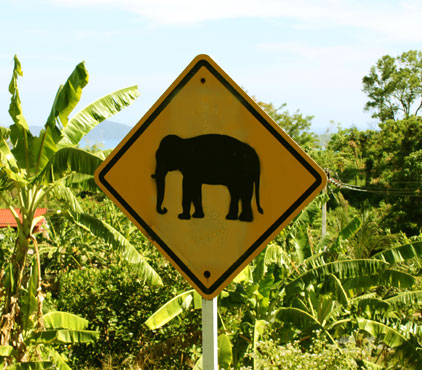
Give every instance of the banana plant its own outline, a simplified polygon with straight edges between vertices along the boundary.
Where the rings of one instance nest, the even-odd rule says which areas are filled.
[[[41,316],[39,315],[40,303],[37,299],[39,292],[38,282],[40,277],[35,254],[33,255],[30,276],[26,286],[21,295],[22,325],[22,339],[25,345],[17,348],[11,345],[6,345],[0,346],[0,365],[8,369],[35,369],[40,368],[45,369],[49,368],[63,370],[70,370],[65,357],[56,350],[57,344],[91,343],[97,340],[99,336],[99,331],[87,330],[88,326],[88,321],[75,315],[64,312],[49,312]],[[22,349],[26,349],[24,353],[19,353]]]
[[[337,259],[337,255],[343,251],[344,247],[357,232],[361,226],[360,220],[355,217],[336,235],[323,238],[313,244],[308,232],[308,222],[312,220],[313,208],[309,207],[291,225],[286,236],[278,238],[278,243],[272,243],[263,254],[250,265],[254,272],[249,278],[223,291],[221,301],[223,306],[237,305],[238,310],[246,308],[240,323],[236,327],[235,334],[231,336],[233,347],[233,363],[235,368],[239,367],[246,352],[251,349],[256,354],[256,344],[264,328],[276,322],[280,328],[277,332],[278,340],[286,343],[296,339],[302,340],[314,337],[318,332],[325,336],[330,343],[337,344],[337,338],[344,335],[350,335],[355,330],[362,330],[356,318],[363,318],[365,310],[372,314],[366,319],[378,320],[382,324],[379,318],[392,320],[391,311],[383,311],[382,307],[393,306],[376,293],[380,288],[392,291],[413,289],[416,280],[412,275],[397,268],[391,259],[387,261],[387,257],[366,259]],[[411,246],[394,247],[395,254],[401,253],[400,261],[420,255],[417,242]],[[415,302],[420,296],[408,294],[398,295],[396,301]],[[369,292],[374,292],[371,301],[373,305],[369,305],[369,296],[364,303],[363,296]],[[409,352],[413,347],[408,345],[403,341],[403,345]],[[393,251],[385,251],[385,256],[390,256]],[[412,358],[418,357],[415,351]]]
[[[270,313],[274,308],[274,303],[270,298],[274,286],[274,270],[268,272],[266,266],[275,260],[282,260],[287,258],[282,249],[272,244],[238,275],[230,286],[237,288],[234,292],[230,288],[222,292],[218,298],[219,322],[218,351],[218,361],[221,368],[237,368],[242,363],[241,358],[252,342],[256,351],[258,341],[270,319]],[[154,330],[158,329],[185,312],[192,309],[200,309],[202,305],[202,298],[195,290],[188,290],[178,295],[166,303],[150,316],[145,323],[149,329]],[[237,307],[242,305],[247,306],[244,319],[241,324],[242,330],[232,331],[224,321],[222,312],[228,307]],[[202,358],[199,358],[195,366],[197,370],[202,369]],[[248,328],[253,327],[252,333]],[[253,309],[248,309],[250,305]]]
[[[283,283],[290,273],[295,270],[295,262],[286,252],[285,243],[281,242],[283,247],[276,243],[272,243],[244,269],[218,297],[219,317],[221,337],[225,336],[224,340],[229,339],[231,343],[231,366],[237,370],[245,361],[245,354],[250,347],[255,353],[259,340],[265,329],[274,319],[273,314],[276,310],[278,299],[275,298],[279,295]],[[192,307],[200,308],[195,299],[196,292],[192,290],[180,294],[165,304],[159,309],[145,322],[150,329],[156,329],[165,324]],[[292,233],[293,229],[306,225],[315,218],[318,212],[318,205],[312,204],[295,220],[294,225],[289,227],[286,236],[300,249],[303,245],[306,250],[297,253],[311,254],[310,250],[301,239],[305,239],[305,233]],[[241,314],[241,319],[239,324],[232,328],[224,323],[223,314],[231,309],[237,309]],[[256,367],[253,359],[251,365]]]
[[[59,87],[49,115],[43,128],[37,137],[33,135],[23,114],[18,86],[18,78],[23,75],[20,62],[15,55],[12,78],[9,87],[11,98],[9,110],[13,123],[8,129],[3,127],[0,131],[0,202],[10,210],[14,217],[17,225],[17,233],[15,246],[12,252],[10,261],[3,264],[2,292],[4,299],[0,320],[0,345],[4,348],[13,347],[15,357],[18,362],[26,362],[25,356],[27,344],[24,339],[26,317],[24,307],[29,304],[33,306],[36,300],[38,306],[36,314],[37,329],[39,333],[43,332],[42,304],[43,296],[41,285],[42,280],[39,250],[34,228],[39,220],[34,216],[36,209],[46,202],[47,198],[55,197],[64,202],[72,218],[82,224],[81,207],[71,189],[72,182],[76,174],[92,177],[95,170],[105,157],[102,152],[94,153],[81,149],[78,145],[83,136],[98,124],[131,104],[140,95],[136,85],[116,91],[101,98],[69,117],[81,98],[82,90],[88,83],[88,73],[83,62],[78,64],[65,83]],[[28,281],[28,257],[33,250],[35,258],[33,268],[38,271],[37,280],[30,283],[37,287],[35,297],[25,298],[25,292]],[[107,232],[109,242],[113,239],[128,253],[128,258],[135,258],[136,252],[118,235],[108,228]],[[147,270],[145,276],[159,282],[159,278],[142,257],[137,256],[143,270]],[[107,233],[101,230],[103,236]]]
[[[183,292],[167,302],[149,317],[145,324],[150,330],[157,330],[184,312],[190,309],[202,309],[202,298],[194,289]],[[229,369],[232,362],[232,348],[230,340],[227,335],[221,333],[218,337],[218,363],[220,368]],[[202,370],[202,355],[197,361],[194,367],[194,370]]]
[[[336,261],[321,264],[308,270],[289,282],[284,288],[283,306],[276,312],[276,320],[281,323],[284,333],[291,331],[294,337],[304,338],[312,336],[316,330],[326,334],[328,341],[335,343],[336,338],[359,331],[368,334],[394,352],[394,361],[405,361],[408,367],[420,368],[422,358],[420,354],[421,344],[418,336],[422,331],[412,314],[406,315],[406,307],[421,307],[421,292],[413,290],[417,279],[400,268],[399,264],[421,256],[422,250],[420,242],[414,242],[394,247],[379,253],[369,259]],[[377,355],[379,359],[384,350]],[[391,297],[391,292],[397,293]],[[367,366],[373,365],[368,361]]]
[[[348,244],[360,229],[362,221],[356,216],[337,234],[318,239],[312,237],[310,226],[317,218],[317,207],[312,203],[251,264],[220,294],[218,303],[221,329],[230,339],[232,347],[232,368],[239,369],[243,364],[256,368],[254,359],[259,347],[259,342],[266,328],[277,327],[275,335],[280,343],[286,343],[296,340],[304,341],[321,335],[336,346],[340,337],[369,334],[393,349],[399,358],[405,357],[418,365],[420,348],[416,338],[422,331],[415,323],[411,326],[405,326],[413,321],[401,314],[406,305],[421,305],[421,292],[413,290],[416,282],[415,277],[402,269],[399,264],[422,256],[421,244],[417,241],[392,248],[367,259],[351,259],[343,254]],[[176,306],[169,310],[159,310],[146,322],[150,326],[160,316],[159,322],[163,325],[193,306],[195,292],[191,291],[182,294],[171,303]],[[225,325],[222,318],[235,312],[236,323]],[[365,367],[377,368],[377,364],[367,361]],[[245,353],[252,353],[252,359]]]

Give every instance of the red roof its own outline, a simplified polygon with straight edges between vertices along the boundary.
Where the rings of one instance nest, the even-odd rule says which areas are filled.
[[[0,228],[10,227],[14,228],[18,227],[15,219],[13,216],[12,212],[8,209],[0,209]],[[35,212],[34,218],[38,217],[46,213],[47,212],[47,208],[38,208]],[[36,225],[36,229],[39,229],[44,223],[45,225],[45,219],[44,217],[38,221]],[[15,210],[22,221],[22,218],[19,209],[15,209]]]

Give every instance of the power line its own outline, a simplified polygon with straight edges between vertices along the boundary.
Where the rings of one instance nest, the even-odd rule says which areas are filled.
[[[418,188],[406,190],[394,188],[380,188],[366,187],[345,183],[333,176],[332,172],[328,170],[325,170],[329,183],[330,183],[339,188],[354,191],[385,195],[390,196],[405,196],[409,197],[422,198],[422,194],[415,193],[421,190]]]

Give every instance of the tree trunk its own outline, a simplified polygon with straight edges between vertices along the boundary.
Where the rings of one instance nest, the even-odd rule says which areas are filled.
[[[23,215],[23,221],[18,227],[18,235],[13,253],[11,259],[11,263],[9,266],[9,270],[6,275],[5,298],[5,302],[0,321],[0,345],[11,345],[17,350],[18,354],[17,358],[22,359],[25,355],[26,346],[23,342],[23,331],[20,302],[20,293],[24,283],[27,255],[30,242],[30,234],[31,222]]]

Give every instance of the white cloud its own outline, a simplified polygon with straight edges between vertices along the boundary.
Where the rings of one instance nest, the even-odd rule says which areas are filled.
[[[216,0],[212,1],[188,0],[49,0],[55,3],[73,7],[86,6],[110,6],[136,13],[154,22],[163,24],[186,25],[212,20],[248,17],[257,17],[261,18],[270,17],[289,19],[298,23],[298,25],[309,27],[324,27],[347,26],[359,28],[367,31],[380,33],[387,37],[397,40],[416,41],[422,41],[422,29],[420,20],[422,19],[422,3],[418,0],[397,1],[379,0],[366,1],[362,0],[238,0]]]

